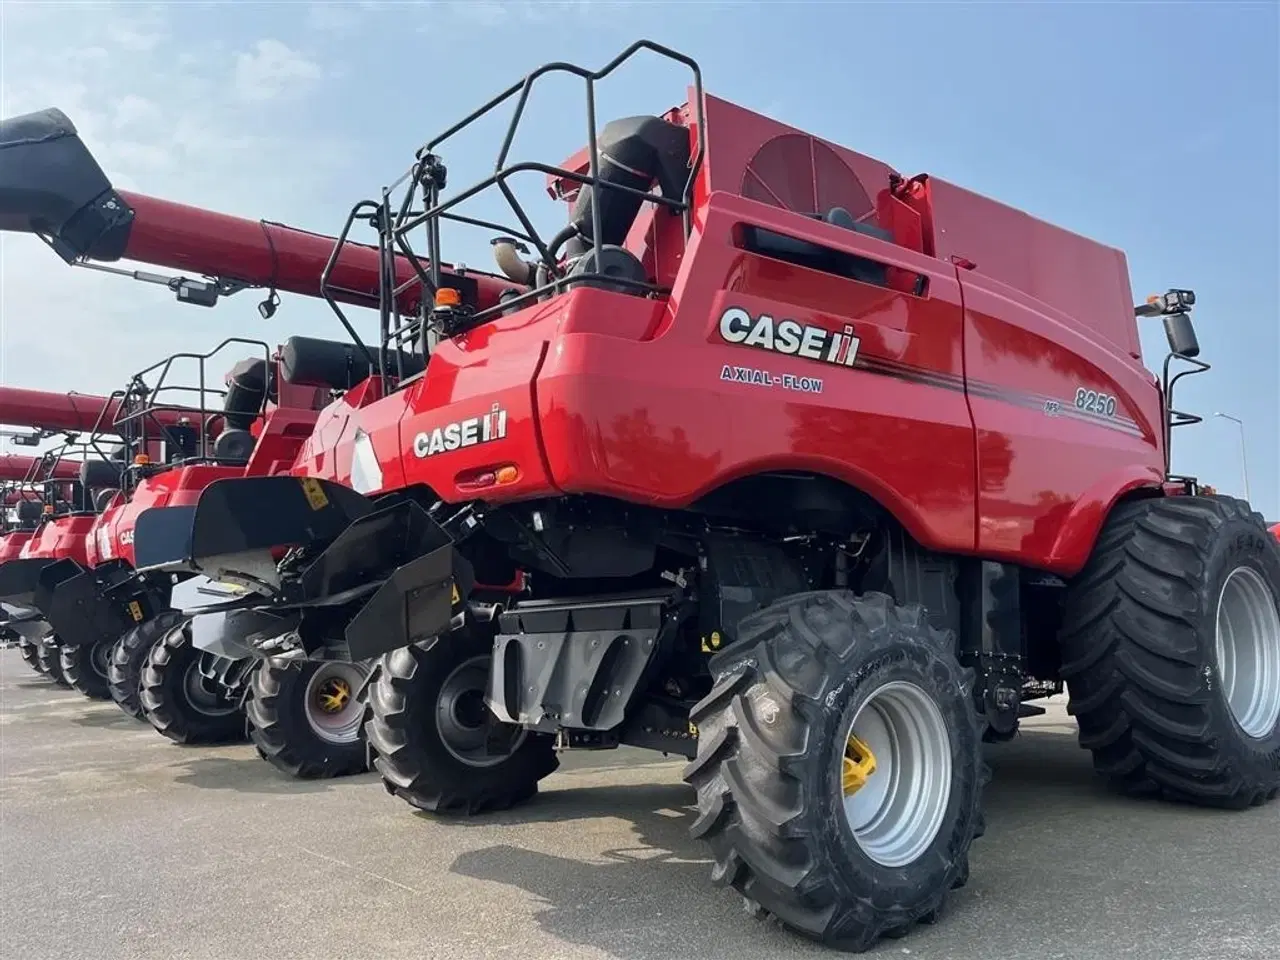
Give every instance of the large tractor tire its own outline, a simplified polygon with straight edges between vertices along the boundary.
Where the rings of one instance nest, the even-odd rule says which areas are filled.
[[[116,638],[104,638],[90,645],[64,646],[59,651],[60,666],[64,677],[72,689],[90,699],[99,700],[110,700],[107,671]]]
[[[126,714],[142,722],[146,722],[141,700],[142,673],[151,650],[162,641],[165,635],[182,621],[182,615],[176,611],[165,611],[125,632],[114,646],[108,668],[108,683],[110,697]]]
[[[52,634],[43,638],[37,642],[37,658],[39,671],[60,686],[70,689],[70,685],[62,671],[59,646],[56,639]]]
[[[1062,673],[1069,690],[1069,710],[1078,720],[1080,745],[1091,751],[1096,769],[1124,792],[1161,795],[1202,805],[1239,809],[1265,802],[1280,792],[1280,548],[1246,502],[1223,496],[1179,496],[1120,505],[1111,514],[1082,573],[1069,585],[1062,634]]]
[[[201,745],[241,742],[246,738],[244,713],[238,699],[229,696],[225,687],[203,676],[199,669],[201,653],[192,643],[189,621],[183,620],[167,632],[150,650],[145,662],[140,683],[140,700],[145,717],[158,732],[178,744]]]
[[[374,764],[388,792],[423,810],[435,813],[468,815],[509,808],[534,797],[540,781],[559,767],[553,737],[498,722],[485,702],[490,659],[490,644],[461,630],[438,638],[395,650],[379,660],[368,688],[365,734],[374,753]]]
[[[957,662],[954,637],[929,625],[920,606],[898,606],[886,595],[825,591],[793,595],[749,616],[738,625],[739,639],[710,660],[714,688],[690,714],[698,730],[698,757],[685,769],[685,778],[697,791],[699,814],[690,832],[708,843],[714,859],[713,882],[738,890],[754,913],[771,915],[799,934],[852,953],[868,949],[882,936],[901,937],[916,924],[936,921],[950,890],[967,882],[970,844],[985,828],[980,799],[988,773],[982,757],[981,725],[972,696],[974,674]]]
[[[20,655],[23,661],[34,671],[40,675],[47,675],[39,656],[39,642],[29,640],[20,636],[17,642]]]
[[[246,708],[250,737],[262,759],[289,776],[302,779],[332,778],[368,772],[368,750],[362,733],[364,702],[359,695],[371,667],[367,662],[312,661],[274,658],[263,661],[253,672]]]

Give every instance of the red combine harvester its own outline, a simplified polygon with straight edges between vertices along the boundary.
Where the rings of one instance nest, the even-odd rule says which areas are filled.
[[[1238,809],[1274,798],[1280,785],[1280,547],[1244,501],[1199,495],[1197,480],[1169,473],[1171,428],[1197,420],[1171,405],[1177,378],[1204,370],[1190,317],[1194,294],[1178,289],[1133,307],[1124,254],[927,175],[911,176],[704,93],[694,61],[643,41],[597,73],[559,63],[542,67],[418,151],[402,193],[355,205],[331,263],[340,262],[353,222],[371,221],[378,235],[379,373],[326,410],[287,476],[215,481],[192,508],[146,511],[134,530],[138,568],[192,572],[242,588],[220,616],[221,642],[320,659],[381,657],[369,686],[366,734],[387,789],[422,810],[474,813],[527,800],[556,765],[556,748],[606,749],[623,743],[686,755],[700,813],[692,827],[716,860],[714,878],[800,934],[855,951],[937,917],[949,890],[967,881],[970,843],[982,833],[983,739],[1009,739],[1039,698],[1068,688],[1082,743],[1117,787]],[[539,76],[568,72],[587,82],[588,147],[561,167],[507,160],[526,97]],[[595,127],[593,86],[642,49],[684,64],[694,73],[685,106]],[[504,229],[460,214],[458,203],[496,186],[520,224],[493,242],[502,277],[451,270],[440,258],[442,221]],[[443,151],[451,135],[510,100],[519,102],[492,176],[447,196]],[[124,242],[121,199],[104,184],[71,196],[50,234]],[[534,169],[569,206],[569,223],[544,237],[505,181]],[[1161,317],[1171,346],[1162,381],[1142,367],[1136,317]],[[409,244],[413,230],[427,236],[423,258]]]
[[[84,485],[79,478],[93,459],[79,460],[76,480],[59,479],[68,453],[91,454],[100,452],[70,439],[45,453],[18,487],[20,501],[13,507],[14,530],[5,536],[0,559],[0,608],[4,611],[7,626],[19,636],[23,658],[37,670],[60,684],[74,687],[76,677],[62,668],[57,643],[49,625],[34,602],[34,571],[44,564],[46,557],[84,554],[84,539],[98,505],[109,492]]]
[[[23,546],[0,563],[0,602],[10,605],[12,622],[25,624],[21,629],[30,642],[38,641],[41,671],[89,696],[101,696],[105,677],[105,658],[82,660],[57,640],[36,595],[41,572],[61,559],[93,563],[97,542],[91,538],[102,514],[114,502],[132,446],[127,440],[124,444],[106,443],[111,431],[101,429],[120,414],[125,401],[121,393],[100,397],[0,387],[0,422],[23,424],[35,429],[24,440],[29,446],[63,433],[64,445],[45,454],[28,479],[27,487],[40,489],[41,515],[26,536]],[[167,432],[186,430],[187,411],[165,411],[157,425]],[[78,448],[92,456],[73,463],[65,459],[65,451]],[[76,472],[70,482],[58,480],[71,466]]]
[[[24,546],[31,540],[44,518],[45,480],[64,481],[54,491],[54,503],[70,501],[71,489],[65,482],[79,480],[81,461],[49,456],[38,457],[0,453],[0,491],[0,567],[18,558]],[[67,394],[0,386],[0,423],[30,429],[30,433],[11,431],[14,442],[33,447],[64,432],[80,432],[89,430],[108,398],[72,393]],[[40,656],[49,627],[35,608],[0,603],[0,636],[17,640],[23,658],[33,669],[63,684],[56,648],[45,649],[43,661]]]
[[[116,193],[63,114],[55,110],[0,122],[0,149],[10,166],[0,189],[0,226],[39,234],[71,264],[94,267],[90,261],[126,258],[161,267],[199,272],[204,281],[98,267],[167,286],[181,301],[212,307],[221,296],[253,286],[270,290],[259,308],[265,318],[275,313],[278,291],[318,296],[322,271],[329,270],[334,301],[377,307],[381,259],[377,248],[348,245],[333,261],[334,239],[279,225],[245,220],[140,195]],[[221,655],[229,649],[186,628],[167,636],[180,617],[170,606],[171,574],[134,569],[134,518],[144,510],[183,509],[215,475],[258,475],[288,469],[293,454],[281,440],[309,433],[316,411],[291,400],[273,410],[268,421],[284,431],[263,428],[243,470],[185,463],[182,471],[146,477],[99,518],[93,543],[102,545],[103,561],[90,569],[69,560],[45,571],[37,599],[49,613],[67,650],[87,649],[118,640],[109,672],[111,694],[129,714],[148,717],[166,735],[181,742],[209,742],[233,735],[223,707],[242,692],[249,664]],[[257,672],[247,708],[251,736],[265,759],[294,776],[326,776],[367,770],[367,753],[360,736],[361,707],[354,694],[368,672],[366,666],[338,661],[322,664],[275,658]],[[353,345],[294,336],[269,361],[272,383],[308,403],[321,393],[326,401],[369,378],[376,358]],[[202,718],[165,677],[198,654],[200,672],[218,698],[218,716]],[[207,580],[197,579],[179,585],[174,597],[198,607],[210,599]],[[413,274],[402,257],[396,267],[402,280]]]

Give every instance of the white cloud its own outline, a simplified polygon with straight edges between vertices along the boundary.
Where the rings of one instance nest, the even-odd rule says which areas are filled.
[[[254,51],[237,53],[235,71],[235,87],[240,98],[247,101],[262,101],[297,97],[306,93],[322,76],[321,67],[283,43],[273,39],[260,39],[254,46]]]
[[[318,121],[325,74],[302,53],[276,40],[260,40],[240,26],[210,31],[197,18],[211,16],[205,5],[172,4],[150,8],[135,4],[6,4],[0,40],[0,118],[55,106],[67,113],[115,187],[245,217],[291,223],[310,230],[334,234],[351,199],[337,185],[350,180],[351,146]],[[247,336],[276,342],[294,331],[341,337],[322,302],[288,297],[276,321],[264,325],[254,306],[263,295],[245,290],[210,311],[178,303],[164,288],[64,265],[37,237],[5,233],[0,234],[0,383],[62,391],[106,392],[122,386],[128,375],[175,352],[210,349],[228,336]],[[209,372],[217,377],[240,356],[230,356]],[[158,270],[153,266],[121,262],[119,268]]]

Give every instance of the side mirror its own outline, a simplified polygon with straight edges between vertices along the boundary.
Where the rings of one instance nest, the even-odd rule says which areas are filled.
[[[1175,355],[1185,358],[1193,358],[1199,355],[1200,349],[1197,336],[1190,315],[1184,311],[1165,315],[1163,319],[1170,351]]]

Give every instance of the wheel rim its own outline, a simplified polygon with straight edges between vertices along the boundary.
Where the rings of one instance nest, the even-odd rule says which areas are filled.
[[[108,643],[96,643],[91,648],[89,656],[90,665],[95,674],[102,679],[107,679],[114,644]]]
[[[320,739],[332,744],[348,744],[357,741],[363,718],[364,704],[355,695],[369,673],[363,665],[340,662],[323,662],[313,671],[305,690],[305,711],[307,720],[312,730]]]
[[[494,766],[501,763],[523,743],[527,731],[519,728],[504,754],[490,753],[486,745],[490,714],[485,700],[488,678],[490,657],[478,656],[459,665],[447,676],[441,687],[436,708],[436,724],[443,744],[451,755],[468,766],[479,768]]]
[[[861,706],[838,741],[847,744],[841,762],[840,788],[845,819],[858,845],[869,858],[884,867],[900,867],[915,861],[935,841],[950,801],[952,773],[951,737],[939,706],[920,686],[904,681],[894,681],[877,688]]]
[[[1226,578],[1219,597],[1216,621],[1216,654],[1220,680],[1230,712],[1246,735],[1255,740],[1269,736],[1280,717],[1280,614],[1274,593],[1260,574],[1250,567],[1237,567]]]
[[[237,704],[228,700],[218,684],[201,674],[197,663],[188,667],[184,676],[183,689],[188,702],[195,711],[206,716],[219,717],[234,713],[238,708]]]

